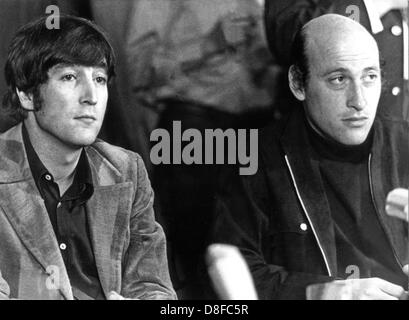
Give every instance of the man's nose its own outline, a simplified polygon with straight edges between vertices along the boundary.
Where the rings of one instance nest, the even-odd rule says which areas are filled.
[[[97,94],[97,90],[96,85],[93,80],[92,77],[84,77],[81,82],[81,103],[85,104],[94,105],[97,103],[98,99]]]
[[[359,111],[363,110],[366,106],[367,102],[363,91],[362,85],[359,83],[353,82],[355,83],[351,83],[349,90],[348,97],[348,107],[353,108]]]

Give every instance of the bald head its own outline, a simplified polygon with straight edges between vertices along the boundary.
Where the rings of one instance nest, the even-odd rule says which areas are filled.
[[[304,49],[306,51],[307,59],[310,63],[314,63],[314,60],[318,59],[317,62],[324,58],[332,60],[335,50],[337,54],[344,54],[351,55],[372,55],[375,53],[379,56],[377,43],[370,33],[360,24],[349,18],[335,14],[326,14],[310,21],[301,29],[305,40]]]
[[[328,41],[348,41],[359,38],[369,42],[376,46],[376,42],[372,36],[362,25],[355,21],[342,15],[332,14],[325,14],[310,21],[302,27],[302,31],[306,37],[307,43],[310,42],[324,43]]]

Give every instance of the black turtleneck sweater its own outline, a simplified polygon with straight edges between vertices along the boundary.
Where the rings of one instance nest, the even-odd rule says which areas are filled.
[[[351,276],[358,278],[378,277],[402,286],[406,285],[407,279],[394,255],[392,247],[381,224],[371,196],[368,162],[373,139],[373,131],[369,135],[365,142],[357,146],[349,146],[343,145],[330,138],[321,136],[307,123],[309,138],[313,152],[313,156],[318,160],[321,174],[333,221],[336,240],[337,254],[338,277],[347,278]]]

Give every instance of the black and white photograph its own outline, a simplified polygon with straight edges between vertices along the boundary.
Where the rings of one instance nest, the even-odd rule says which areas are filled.
[[[200,318],[215,316],[231,318],[254,316],[263,301],[290,300],[409,300],[409,0],[0,0],[0,300],[159,300],[158,304],[144,307],[159,317]]]

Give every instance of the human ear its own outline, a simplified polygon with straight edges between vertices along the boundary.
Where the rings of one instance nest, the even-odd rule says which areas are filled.
[[[305,91],[302,77],[302,73],[297,66],[293,65],[291,65],[288,72],[289,86],[291,91],[296,98],[300,101],[304,101],[305,99]]]
[[[36,110],[34,108],[33,95],[32,93],[28,93],[21,91],[17,88],[16,87],[16,92],[20,102],[22,108],[26,110],[27,111],[32,111]]]

